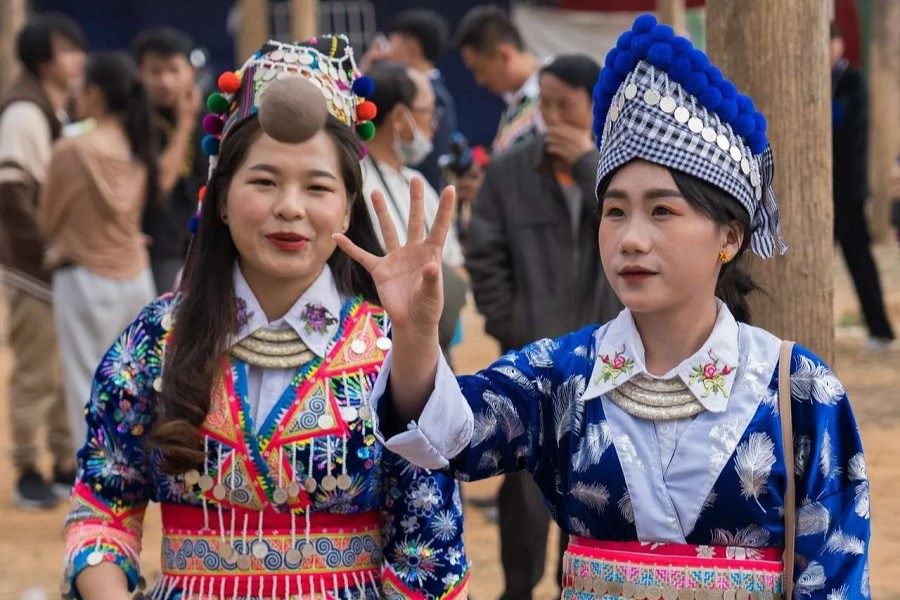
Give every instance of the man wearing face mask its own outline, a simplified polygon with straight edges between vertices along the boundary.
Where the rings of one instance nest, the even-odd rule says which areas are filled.
[[[362,163],[364,193],[373,223],[378,223],[371,200],[372,191],[379,190],[384,194],[387,207],[396,226],[400,244],[406,244],[406,230],[409,220],[409,196],[411,182],[415,176],[424,182],[425,226],[430,227],[436,217],[439,201],[438,194],[418,171],[408,166],[420,163],[433,149],[432,139],[437,119],[434,93],[428,78],[420,72],[403,65],[388,63],[376,63],[367,74],[374,82],[374,93],[370,99],[377,107],[378,112],[372,120],[376,128],[374,136],[367,142],[368,154]],[[467,276],[463,267],[463,254],[455,231],[451,229],[448,233],[443,256],[445,299],[445,306],[440,328],[441,346],[446,350],[454,336],[459,311],[464,303]],[[380,229],[376,224],[375,231],[383,247],[384,242]]]

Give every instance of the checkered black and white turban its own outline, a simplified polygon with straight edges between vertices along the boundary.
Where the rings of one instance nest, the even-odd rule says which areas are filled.
[[[766,122],[749,97],[739,93],[702,52],[694,48],[686,38],[675,36],[668,25],[658,25],[651,14],[637,18],[631,30],[624,32],[608,55],[594,94],[594,125],[600,156],[597,177],[598,186],[609,174],[633,159],[641,159],[692,175],[725,191],[747,211],[751,218],[751,249],[762,258],[769,258],[788,249],[781,236],[778,211],[773,185],[774,169],[773,156],[765,134]]]

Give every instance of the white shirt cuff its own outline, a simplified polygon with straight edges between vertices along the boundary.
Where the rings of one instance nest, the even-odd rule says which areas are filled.
[[[369,396],[368,400],[375,414],[375,434],[385,447],[418,466],[429,469],[440,469],[448,466],[450,460],[467,447],[472,438],[474,419],[472,411],[461,391],[455,376],[444,358],[440,354],[435,380],[435,386],[417,422],[412,420],[405,431],[385,440],[378,421],[379,405],[386,393],[392,364],[392,352],[389,352]]]

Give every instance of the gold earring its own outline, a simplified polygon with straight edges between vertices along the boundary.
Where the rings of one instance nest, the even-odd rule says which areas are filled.
[[[728,263],[731,259],[731,255],[724,249],[719,252],[718,257],[719,261],[723,264],[724,264]]]

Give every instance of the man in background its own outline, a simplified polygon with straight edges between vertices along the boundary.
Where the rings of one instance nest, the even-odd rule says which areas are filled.
[[[585,55],[561,55],[539,71],[539,107],[547,129],[501,153],[487,166],[485,179],[473,209],[465,258],[478,310],[484,315],[486,331],[498,340],[503,352],[515,350],[535,340],[556,337],[589,324],[606,322],[616,316],[622,307],[604,276],[597,244],[598,215],[594,189],[599,154],[592,137],[592,89],[599,76],[600,65]],[[500,553],[507,584],[501,600],[528,600],[543,574],[550,514],[530,473],[507,474],[499,492]],[[563,534],[561,552],[568,542]]]
[[[869,197],[868,175],[868,94],[862,73],[850,65],[844,54],[844,42],[836,24],[831,25],[832,86],[833,94],[833,176],[834,230],[856,290],[869,333],[867,347],[873,351],[890,348],[895,337],[886,313],[879,276],[870,248],[871,242],[865,215],[865,207]]]
[[[386,29],[386,38],[382,37],[376,40],[362,59],[362,67],[365,72],[373,62],[388,61],[403,64],[427,77],[431,84],[435,96],[433,150],[421,163],[409,166],[421,172],[435,190],[441,190],[445,183],[437,160],[450,151],[451,137],[457,128],[456,108],[452,97],[436,64],[446,49],[448,38],[448,27],[445,19],[436,12],[425,9],[412,9],[401,12],[392,19]]]
[[[537,101],[539,95],[538,74],[539,60],[526,49],[521,34],[507,12],[498,5],[475,6],[467,12],[457,28],[455,42],[466,66],[472,73],[478,85],[503,98],[506,107],[502,114],[492,146],[494,154],[501,153],[521,141],[529,139],[543,131],[543,123]],[[474,168],[457,182],[457,197],[461,206],[467,206],[474,202],[483,179],[483,169]]]
[[[146,207],[143,220],[143,231],[151,240],[149,250],[154,280],[158,294],[170,291],[175,285],[177,276],[184,263],[189,237],[188,223],[197,206],[197,194],[207,175],[207,161],[200,149],[199,115],[201,108],[201,93],[196,83],[197,73],[191,61],[193,42],[187,35],[174,28],[164,26],[145,31],[138,35],[132,46],[132,53],[139,67],[142,79],[156,111],[161,153],[159,159],[159,181],[161,202]]]
[[[15,504],[28,508],[48,508],[54,506],[60,497],[66,497],[74,480],[74,446],[80,446],[85,440],[72,440],[61,388],[57,342],[51,302],[50,273],[43,265],[45,244],[37,229],[35,213],[50,159],[52,142],[60,136],[74,92],[82,85],[86,55],[84,34],[75,22],[61,14],[49,13],[33,17],[18,34],[15,47],[23,72],[0,99],[0,262],[3,266],[9,317],[9,341],[13,363],[10,374],[9,400],[12,435],[12,460],[17,473],[14,495]],[[53,459],[53,477],[48,482],[35,465],[37,431],[42,422],[47,426],[48,446]]]

